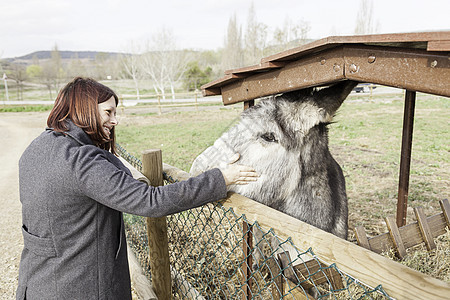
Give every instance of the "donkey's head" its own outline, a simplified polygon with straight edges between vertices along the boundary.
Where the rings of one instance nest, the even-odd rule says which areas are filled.
[[[268,97],[242,113],[240,122],[222,135],[213,145],[195,159],[190,173],[196,174],[200,172],[217,166],[230,160],[234,153],[240,153],[239,163],[251,166],[260,174],[260,178],[257,182],[242,186],[236,186],[232,190],[264,203],[275,201],[280,198],[284,199],[298,188],[300,178],[307,169],[315,168],[314,163],[330,159],[324,156],[328,150],[327,126],[331,121],[337,110],[356,84],[351,81],[344,81],[331,86],[320,89],[305,89]]]

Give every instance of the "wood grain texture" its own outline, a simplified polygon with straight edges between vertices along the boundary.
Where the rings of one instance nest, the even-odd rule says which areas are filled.
[[[273,228],[278,237],[283,239],[292,238],[294,244],[301,249],[307,249],[311,247],[316,255],[327,264],[335,263],[339,269],[353,276],[362,282],[371,286],[377,286],[381,284],[384,290],[392,297],[399,299],[445,299],[450,293],[450,284],[431,277],[409,268],[335,236],[259,203],[237,194],[230,193],[224,203],[225,207],[231,207],[238,215],[245,214],[247,219],[251,222],[257,221],[264,228]]]
[[[157,300],[156,294],[153,290],[150,282],[144,274],[143,275],[142,269],[131,248],[127,244],[127,248],[129,265],[131,281],[134,289],[142,300]]]
[[[392,297],[399,299],[446,299],[450,293],[450,284],[421,273],[352,243],[337,237],[262,204],[235,193],[229,193],[226,199],[220,202],[227,208],[232,208],[237,215],[245,214],[247,219],[250,223],[257,222],[265,229],[272,228],[280,239],[292,238],[293,243],[300,249],[307,249],[311,247],[315,254],[322,261],[329,265],[336,263],[337,268],[366,284],[373,287],[381,284],[384,290]],[[164,171],[184,180],[190,177],[188,173],[168,165],[164,165]],[[285,293],[294,295],[295,299],[305,299],[304,294],[293,288],[293,284],[285,284],[284,289]],[[433,231],[432,223],[440,225],[445,218],[440,214],[429,218],[428,222]],[[409,229],[415,226],[404,226]],[[418,225],[414,224],[419,232]],[[430,218],[434,220],[430,224]],[[386,238],[389,239],[389,233]]]
[[[361,226],[357,226],[354,230],[358,245],[359,245],[367,249],[371,250],[370,247],[370,245],[365,231],[364,226],[360,225]]]
[[[427,219],[422,207],[416,207],[415,209],[414,207],[414,212],[424,241],[426,245],[428,251],[430,251],[436,248],[430,227],[428,225]]]
[[[150,266],[151,270],[153,287],[158,299],[170,299],[172,295],[172,287],[168,246],[167,224],[166,217],[161,217],[159,218],[146,218],[147,222],[147,231],[149,248]],[[142,172],[149,180],[153,186],[159,186],[163,185],[163,177],[162,154],[160,149],[143,151],[142,162]]]

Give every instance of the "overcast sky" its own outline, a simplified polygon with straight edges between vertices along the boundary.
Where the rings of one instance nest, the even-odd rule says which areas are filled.
[[[252,0],[70,0],[0,0],[0,57],[5,58],[19,56],[42,50],[51,50],[56,44],[60,50],[125,51],[130,41],[148,41],[154,33],[164,27],[173,31],[178,48],[203,49],[216,49],[222,47],[229,19],[235,13],[239,24],[245,25]],[[271,31],[277,27],[282,28],[286,17],[295,22],[302,19],[310,24],[309,38],[318,39],[333,35],[353,35],[360,0],[253,0],[257,20],[267,25]],[[379,22],[379,33],[385,33],[440,30],[450,30],[450,0],[374,0],[374,19]]]

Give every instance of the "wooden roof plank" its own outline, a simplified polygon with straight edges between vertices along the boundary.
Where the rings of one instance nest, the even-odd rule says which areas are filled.
[[[288,91],[326,84],[330,82],[336,82],[345,79],[344,74],[344,69],[343,48],[335,48],[325,54],[311,56],[306,59],[296,61],[286,64],[284,68],[257,74],[221,87],[223,103],[227,105]]]
[[[264,63],[260,63],[260,64],[242,68],[236,69],[226,70],[225,73],[227,75],[232,74],[239,75],[237,74],[248,73],[256,73],[268,70],[280,68],[284,66],[286,64],[283,62],[266,62]]]
[[[352,44],[359,43],[364,44],[391,45],[405,43],[412,43],[423,42],[425,46],[431,41],[435,45],[439,45],[443,41],[450,40],[450,31],[440,31],[436,32],[419,32],[405,33],[383,34],[364,35],[342,36],[332,36],[318,40],[312,42],[268,57],[263,58],[261,62],[284,60],[290,60],[294,59],[300,55],[307,54],[313,51],[319,51],[345,44]]]
[[[427,50],[430,51],[450,51],[450,40],[441,40],[439,41],[429,41],[427,46]]]
[[[388,48],[373,46],[362,46],[345,46],[345,62],[346,60],[345,75],[346,78],[363,82],[367,82],[427,93],[450,97],[450,86],[449,82],[450,74],[450,65],[449,56],[435,52],[431,53],[420,49],[402,49]]]
[[[202,89],[207,89],[213,87],[219,87],[224,84],[229,82],[232,81],[239,79],[239,76],[237,76],[232,74],[228,74],[223,77],[201,86]]]
[[[307,87],[328,84],[345,79],[367,82],[450,97],[450,86],[445,78],[449,78],[450,62],[448,52],[450,48],[450,31],[439,31],[435,32],[423,32],[345,36],[333,36],[318,40],[262,59],[261,64],[227,71],[224,77],[203,86],[204,94],[216,95],[221,94],[225,105],[254,99],[260,97]],[[336,64],[347,71],[341,76],[330,76],[318,63],[323,60],[327,61],[326,56],[337,51],[343,47],[358,47],[366,51],[379,50],[376,61],[370,65],[363,61],[358,61],[360,67],[357,72],[350,72],[349,65]],[[292,69],[293,64],[299,66],[303,64],[311,64],[305,69],[299,68],[296,73]],[[362,53],[361,59],[367,59],[368,53]],[[315,64],[311,62],[311,58],[316,59]],[[290,76],[283,76],[285,72]],[[384,55],[383,51],[391,56]]]

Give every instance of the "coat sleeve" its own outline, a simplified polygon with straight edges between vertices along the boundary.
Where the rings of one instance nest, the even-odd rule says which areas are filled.
[[[149,217],[159,217],[179,212],[206,204],[226,197],[226,184],[220,169],[214,169],[184,181],[165,186],[157,187],[150,186],[133,178],[108,160],[105,151],[93,146],[81,146],[77,152],[73,160],[74,171],[80,190],[83,194],[111,208],[124,212]]]

